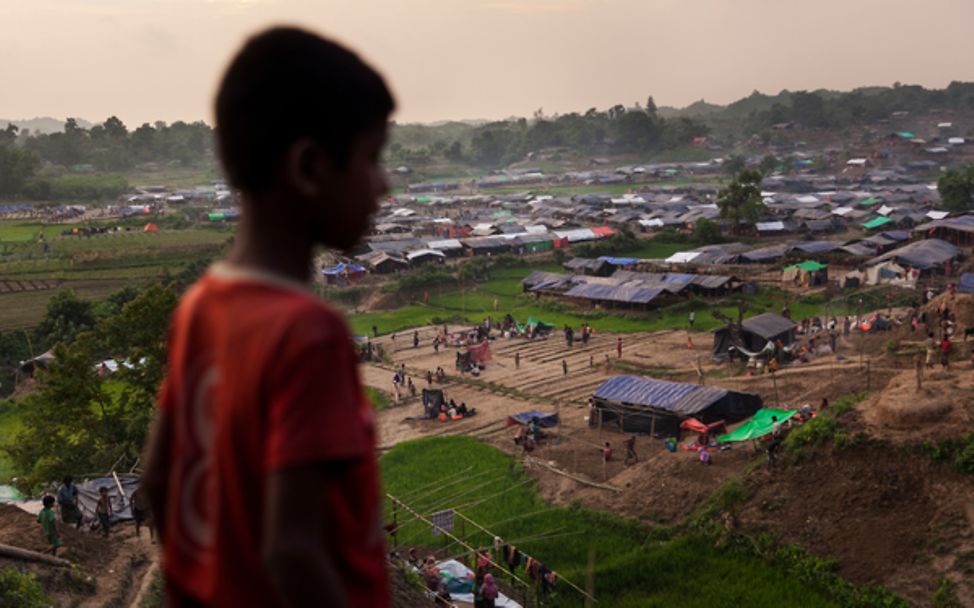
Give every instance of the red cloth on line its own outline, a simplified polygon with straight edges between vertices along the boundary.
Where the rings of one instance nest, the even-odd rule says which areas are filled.
[[[327,544],[352,606],[388,608],[389,594],[385,564],[372,411],[362,392],[348,330],[340,316],[295,282],[218,264],[187,293],[175,314],[170,334],[169,371],[161,392],[160,407],[170,418],[174,434],[169,449],[170,469],[163,568],[168,580],[187,595],[208,606],[276,606],[278,598],[261,560],[265,476],[286,467],[333,462],[336,479],[326,488],[329,520]]]

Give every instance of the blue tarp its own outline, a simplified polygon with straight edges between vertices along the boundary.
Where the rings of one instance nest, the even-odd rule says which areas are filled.
[[[542,428],[550,428],[558,425],[558,413],[549,414],[535,410],[532,410],[511,415],[508,420],[508,426],[515,424],[529,424],[534,418],[538,418],[539,424]]]
[[[326,268],[322,270],[322,275],[337,275],[343,272],[364,272],[365,268],[361,266],[342,263],[339,264],[331,268]]]
[[[612,265],[619,266],[627,266],[636,264],[640,262],[640,259],[636,258],[623,258],[608,256],[600,256],[598,259],[608,263]]]
[[[962,293],[974,294],[974,273],[964,273],[960,278],[958,285],[958,291]]]

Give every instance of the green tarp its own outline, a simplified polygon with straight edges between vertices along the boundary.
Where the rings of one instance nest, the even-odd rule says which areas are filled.
[[[904,139],[914,139],[915,135],[911,132],[907,131],[903,131],[897,133],[898,136]]]
[[[523,324],[515,323],[519,331],[523,332],[530,328],[534,327],[539,331],[545,331],[554,329],[554,326],[537,319],[534,317],[529,317],[526,323]]]
[[[786,269],[797,268],[807,272],[813,272],[821,270],[827,268],[827,265],[812,260],[808,260],[801,263],[786,267]]]
[[[880,227],[893,221],[887,217],[878,217],[862,224],[864,228],[869,229],[874,229]]]
[[[783,423],[798,413],[797,410],[783,410],[763,408],[757,411],[751,419],[733,432],[720,436],[716,441],[724,443],[739,442],[758,439],[772,432],[774,422],[771,417],[777,417],[779,423]]]
[[[222,213],[209,213],[208,216],[209,221],[220,221],[225,219],[225,215]]]
[[[858,202],[859,206],[872,206],[878,204],[879,202],[875,197],[870,197]]]

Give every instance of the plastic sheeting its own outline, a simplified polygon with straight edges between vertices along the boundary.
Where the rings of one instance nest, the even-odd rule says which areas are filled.
[[[536,410],[531,410],[511,415],[507,421],[507,426],[512,426],[515,424],[520,424],[525,425],[531,422],[534,418],[538,418],[539,424],[542,428],[550,428],[556,426],[559,421],[558,413],[546,413]]]
[[[723,443],[739,442],[758,439],[772,433],[774,422],[771,417],[776,417],[779,423],[783,423],[798,413],[796,410],[783,410],[766,408],[758,410],[750,420],[732,432],[719,437],[717,441]]]

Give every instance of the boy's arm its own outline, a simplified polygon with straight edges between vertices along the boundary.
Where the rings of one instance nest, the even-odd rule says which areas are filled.
[[[145,470],[141,483],[144,488],[154,519],[155,528],[159,536],[160,540],[164,538],[165,516],[164,506],[166,497],[167,481],[169,477],[169,455],[168,450],[170,443],[172,430],[170,418],[168,414],[160,410],[157,414],[148,438],[142,459],[145,464]]]
[[[314,605],[325,605],[342,608],[350,605],[336,568],[335,557],[327,551],[327,535],[333,532],[326,519],[328,512],[325,489],[334,481],[344,462],[301,465],[272,472],[266,477],[263,532],[263,559],[269,575],[283,598],[283,606],[292,607]]]

